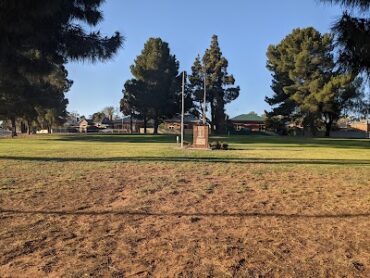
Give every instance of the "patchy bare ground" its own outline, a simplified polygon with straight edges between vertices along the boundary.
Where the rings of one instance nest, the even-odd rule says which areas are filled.
[[[0,191],[0,277],[9,277],[137,277],[370,277],[370,167],[364,166],[353,167],[322,165],[290,165],[227,163],[127,162],[30,162],[8,161],[2,165]]]

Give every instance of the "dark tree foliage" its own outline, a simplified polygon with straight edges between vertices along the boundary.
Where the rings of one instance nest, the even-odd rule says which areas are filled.
[[[284,124],[289,121],[294,120],[294,117],[296,109],[296,103],[291,99],[289,94],[285,93],[284,87],[293,85],[293,81],[289,79],[289,75],[287,72],[279,71],[278,69],[278,65],[274,63],[268,63],[267,68],[271,71],[272,75],[272,83],[271,88],[274,93],[271,97],[265,97],[265,102],[271,106],[271,111],[265,111],[267,121],[266,122],[266,127],[284,135],[285,131]],[[277,50],[270,46],[269,51],[275,55],[279,55],[276,52]]]
[[[206,101],[210,104],[212,128],[213,132],[222,133],[226,132],[226,120],[225,105],[236,99],[239,95],[240,89],[238,86],[234,87],[235,81],[233,75],[229,74],[227,70],[228,66],[228,61],[223,55],[219,46],[218,37],[214,35],[211,42],[210,48],[206,50],[202,59],[202,61],[198,55],[192,67],[192,73],[189,78],[194,100],[199,103],[198,108],[199,109],[203,100],[203,91],[204,77],[205,79],[207,94]]]
[[[185,112],[194,116],[199,117],[200,115],[199,111],[196,105],[196,100],[194,95],[193,94],[189,80],[189,76],[185,70],[183,73],[179,74],[176,81],[177,83],[177,88],[182,88],[183,74],[184,73],[184,86],[184,108]],[[176,106],[175,110],[176,114],[181,114],[182,104],[182,96],[179,89],[179,91],[176,95],[175,104]]]
[[[368,0],[320,0],[323,2],[327,2],[333,4],[338,4],[344,7],[355,8],[359,8],[363,11],[365,11],[370,8],[370,1]]]
[[[120,109],[123,114],[130,117],[130,132],[132,133],[133,128],[132,126],[133,122],[133,118],[141,118],[144,122],[144,133],[147,134],[147,124],[151,107],[149,92],[146,88],[145,83],[139,80],[133,79],[125,81],[124,87],[122,91],[123,97],[120,102]]]
[[[322,2],[326,2],[334,4],[338,4],[346,8],[352,9],[352,11],[345,11],[342,16],[334,25],[333,30],[335,34],[337,44],[340,51],[339,62],[343,68],[351,71],[357,73],[365,72],[370,77],[370,18],[362,17],[355,15],[356,11],[360,11],[360,14],[364,15],[369,12],[370,6],[370,0],[321,0]]]
[[[106,114],[104,112],[100,111],[99,112],[95,112],[91,117],[92,121],[97,124],[102,122],[106,117]]]
[[[27,120],[29,133],[31,130],[31,125],[32,121],[37,121],[42,128],[47,128],[49,134],[54,126],[63,124],[65,122],[67,115],[67,109],[68,101],[65,97],[65,95],[69,90],[73,83],[71,80],[67,79],[68,73],[63,65],[57,66],[55,65],[53,70],[44,81],[41,87],[37,90],[32,98],[29,98],[29,102],[27,105],[30,111],[34,110],[32,113],[28,112],[24,113],[23,118]]]
[[[354,75],[349,73],[344,73],[336,69],[335,63],[333,57],[333,48],[332,37],[329,33],[321,35],[318,31],[313,28],[307,28],[303,29],[296,29],[282,40],[278,45],[273,45],[269,46],[267,54],[268,59],[267,63],[267,67],[272,73],[273,81],[271,87],[274,93],[272,97],[267,97],[266,102],[273,106],[272,112],[267,112],[268,122],[279,126],[278,120],[283,121],[299,121],[304,126],[306,130],[310,130],[311,134],[315,135],[317,128],[322,123],[325,127],[327,136],[329,136],[333,124],[339,117],[344,109],[355,95],[355,91],[352,90]]]
[[[43,115],[47,113],[50,109],[54,109],[54,113],[57,118],[53,123],[58,123],[62,117],[66,117],[66,108],[68,101],[65,97],[65,93],[69,90],[72,84],[72,81],[67,79],[68,73],[63,65],[54,65],[52,71],[48,74],[41,76],[38,80],[31,83],[25,82],[14,85],[12,81],[8,83],[3,82],[2,85],[6,83],[9,87],[0,91],[0,118],[11,120],[12,131],[12,135],[16,136],[16,119],[23,119],[27,124],[29,134],[34,123],[39,123],[42,127],[44,125],[40,123],[40,119],[43,119]],[[52,125],[48,129],[50,132]]]
[[[202,114],[203,109],[202,107],[204,99],[204,78],[205,74],[201,60],[200,56],[198,55],[195,60],[193,66],[192,64],[191,70],[192,74],[189,77],[189,88],[192,92],[192,97],[196,106],[195,107],[198,112],[199,115]]]
[[[51,58],[54,62],[64,63],[66,59],[77,60],[81,59],[94,61],[99,60],[103,61],[111,58],[122,44],[122,36],[118,33],[111,37],[102,36],[99,31],[88,32],[84,26],[94,27],[104,18],[99,8],[104,1],[100,0],[40,0],[36,1],[32,0],[2,0],[0,3],[0,33],[2,37],[0,45],[0,54],[2,58],[1,63],[9,62],[13,63],[16,61],[26,65],[32,65],[45,63],[47,69]],[[38,59],[34,59],[28,55],[35,51],[39,54]],[[16,60],[10,60],[5,58],[18,59]]]
[[[0,106],[0,114],[2,118],[9,119],[14,123],[16,118],[23,117],[26,112],[33,118],[36,105],[41,107],[44,98],[42,90],[54,85],[48,85],[48,77],[55,69],[55,65],[62,66],[68,61],[75,60],[104,61],[111,58],[122,44],[123,39],[119,33],[111,37],[102,36],[99,31],[88,31],[87,27],[96,27],[103,17],[99,8],[103,0],[37,0],[1,0],[0,5]],[[23,109],[24,103],[35,103],[34,109]],[[48,92],[55,91],[48,88]]]
[[[135,59],[135,63],[131,67],[131,71],[134,79],[127,81],[124,86],[123,93],[124,95],[121,101],[121,110],[127,115],[138,115],[143,118],[145,128],[148,119],[152,119],[154,124],[154,133],[158,133],[158,127],[160,123],[164,118],[171,117],[177,114],[181,111],[179,108],[181,104],[181,74],[178,73],[179,64],[175,56],[171,54],[168,44],[159,38],[150,38],[145,44],[141,54]],[[191,102],[187,96],[187,106]],[[190,108],[186,107],[187,111]]]
[[[145,94],[146,101],[143,103],[150,103],[149,110],[150,116],[153,120],[154,124],[154,133],[157,133],[159,124],[162,119],[173,115],[176,111],[176,93],[178,93],[180,88],[177,80],[179,64],[175,56],[171,54],[168,44],[159,38],[150,38],[145,44],[141,54],[135,59],[135,64],[131,66],[131,71],[135,79],[142,82],[145,88]]]

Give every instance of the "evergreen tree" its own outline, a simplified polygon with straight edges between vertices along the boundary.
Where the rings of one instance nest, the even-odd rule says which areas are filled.
[[[96,112],[92,115],[91,116],[92,121],[97,124],[102,122],[106,116],[104,112],[100,111],[98,112]]]
[[[177,114],[180,116],[182,108],[182,93],[181,95],[182,88],[183,74],[185,75],[184,78],[184,113],[185,113],[198,117],[200,116],[199,110],[196,104],[197,100],[196,100],[192,91],[191,86],[189,82],[189,77],[186,71],[185,71],[177,76],[176,85],[175,85],[177,89],[176,88],[175,101],[175,114]]]
[[[192,98],[195,104],[194,106],[196,111],[199,116],[203,113],[204,89],[204,77],[205,75],[200,56],[198,55],[196,58],[194,63],[191,69],[192,73],[189,77],[189,90],[190,88],[192,94]]]
[[[150,38],[145,44],[141,54],[135,60],[135,64],[131,66],[131,70],[134,80],[126,82],[125,86],[124,93],[128,94],[121,104],[121,109],[127,105],[133,108],[141,114],[145,123],[148,118],[153,119],[154,125],[154,133],[157,134],[159,125],[162,119],[166,117],[170,117],[176,114],[178,105],[177,106],[178,95],[181,89],[179,82],[178,73],[179,64],[175,56],[171,54],[168,44],[159,38]],[[135,99],[134,104],[129,104],[129,99]]]
[[[112,57],[122,43],[122,36],[118,33],[111,37],[101,36],[99,31],[87,32],[85,27],[95,27],[102,19],[102,14],[99,8],[103,0],[57,0],[53,1],[41,0],[37,1],[29,0],[2,0],[0,4],[0,33],[3,38],[0,42],[0,117],[11,119],[13,127],[13,136],[15,132],[15,124],[16,118],[23,117],[25,112],[32,114],[36,108],[28,109],[23,109],[27,103],[31,103],[35,100],[43,98],[40,88],[47,88],[47,77],[54,71],[55,65],[61,66],[69,60],[87,60],[94,61],[99,60],[104,61]]]
[[[62,65],[53,65],[52,71],[49,73],[35,80],[31,80],[32,84],[26,81],[22,82],[15,87],[12,87],[13,82],[5,82],[1,85],[7,84],[9,87],[0,92],[0,117],[4,119],[10,119],[12,128],[12,136],[16,136],[16,118],[26,120],[28,127],[28,131],[30,134],[33,122],[37,122],[37,119],[43,115],[38,114],[48,109],[56,109],[56,111],[64,111],[68,102],[65,98],[65,94],[70,88],[73,82],[67,79],[68,73]],[[63,112],[58,116],[63,116]],[[25,132],[24,128],[21,132]]]
[[[267,114],[268,117],[280,115],[293,119],[300,119],[306,129],[310,129],[312,135],[315,135],[317,127],[324,122],[326,129],[326,135],[329,135],[333,122],[339,117],[343,107],[353,96],[353,92],[350,88],[354,78],[352,74],[347,74],[336,70],[332,52],[333,52],[332,36],[329,34],[322,35],[313,28],[306,28],[304,29],[296,29],[276,46],[270,46],[267,53],[268,57],[267,68],[273,72],[273,82],[272,87],[274,94],[272,98],[266,98],[267,102],[277,106],[273,111]]]
[[[366,92],[365,85],[366,83],[363,77],[357,77],[354,81],[350,88],[350,94],[354,96],[346,102],[343,108],[343,112],[344,116],[353,116],[357,120],[367,119],[367,118],[370,113],[370,94]]]
[[[126,81],[124,85],[124,89],[122,90],[123,96],[120,103],[120,109],[123,114],[130,117],[130,131],[132,134],[133,126],[133,119],[134,117],[138,118],[143,119],[144,125],[144,133],[147,134],[147,126],[151,104],[151,99],[148,91],[147,91],[145,83],[141,81],[134,79]]]
[[[271,71],[272,75],[272,83],[271,88],[274,93],[271,97],[265,97],[265,101],[272,107],[271,111],[265,111],[266,117],[266,127],[274,130],[281,135],[286,133],[285,127],[285,123],[296,120],[294,113],[296,110],[297,105],[296,104],[284,90],[284,86],[290,86],[294,83],[289,78],[288,73],[280,70],[278,68],[279,63],[274,61],[273,62],[274,57],[279,57],[278,53],[273,46],[269,46],[268,53],[272,53],[270,55],[271,62],[267,64],[267,68]]]
[[[69,90],[73,83],[71,80],[67,79],[68,73],[63,65],[54,65],[54,70],[48,75],[46,79],[44,77],[43,87],[33,97],[34,102],[29,103],[29,107],[30,109],[34,108],[37,113],[31,113],[31,116],[37,114],[39,123],[48,129],[48,133],[51,133],[51,129],[56,126],[60,126],[66,121],[67,115],[66,109],[69,101],[66,99],[65,95]],[[28,129],[30,132],[30,114],[27,113],[23,116],[28,119]]]
[[[239,95],[240,87],[234,87],[235,81],[233,75],[228,74],[227,67],[228,69],[228,61],[222,54],[218,41],[218,37],[214,35],[211,42],[210,48],[206,50],[201,62],[199,55],[196,59],[192,68],[192,74],[189,78],[194,97],[192,98],[200,104],[202,101],[204,77],[207,91],[206,101],[209,103],[211,110],[211,114],[212,130],[218,133],[222,133],[226,131],[226,122],[225,105],[236,99]]]
[[[321,0],[322,2],[326,2],[338,4],[350,9],[350,11],[346,10],[338,21],[334,25],[333,31],[335,33],[337,44],[340,50],[339,54],[339,63],[346,69],[356,73],[365,72],[369,77],[370,75],[370,18],[360,17],[355,14],[357,10],[364,14],[368,13],[370,9],[370,0]]]

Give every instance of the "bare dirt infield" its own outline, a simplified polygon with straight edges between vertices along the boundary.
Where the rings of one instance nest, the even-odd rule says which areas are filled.
[[[362,166],[351,167],[326,165],[293,165],[185,162],[22,162],[9,160],[4,166],[0,176],[3,181],[0,192],[0,277],[196,277],[370,277],[370,167]],[[13,179],[4,179],[22,171]]]

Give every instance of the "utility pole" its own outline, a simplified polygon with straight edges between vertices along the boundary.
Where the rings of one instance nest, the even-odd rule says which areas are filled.
[[[185,71],[183,71],[182,82],[182,101],[181,118],[181,148],[185,147],[184,146],[184,100],[185,82]]]
[[[206,125],[206,72],[204,69],[204,89],[203,104],[203,125]]]

